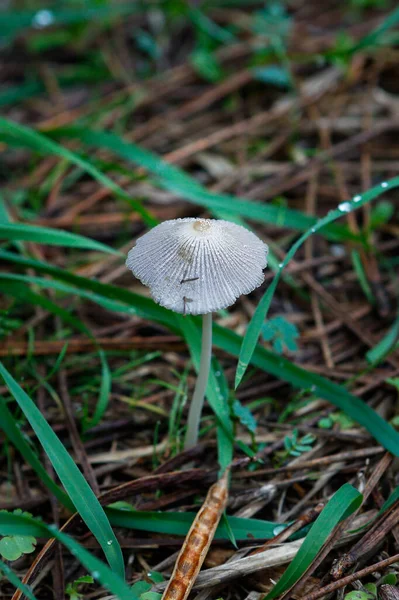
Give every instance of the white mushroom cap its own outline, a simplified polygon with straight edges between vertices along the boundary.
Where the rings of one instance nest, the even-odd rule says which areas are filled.
[[[141,282],[149,287],[153,298],[157,303],[178,313],[191,314],[206,314],[232,305],[240,295],[249,293],[262,284],[264,280],[263,270],[267,264],[268,247],[254,234],[243,227],[224,220],[185,218],[163,222],[138,239],[135,246],[129,251],[126,265]]]

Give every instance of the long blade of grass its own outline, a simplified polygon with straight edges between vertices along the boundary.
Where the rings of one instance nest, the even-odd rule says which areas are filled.
[[[144,168],[155,176],[162,186],[189,201],[206,207],[213,211],[223,211],[227,215],[240,215],[261,222],[275,225],[281,227],[288,227],[302,231],[308,229],[317,222],[316,218],[296,210],[272,205],[253,202],[247,199],[223,194],[212,193],[181,169],[164,161],[155,154],[132,143],[125,142],[122,138],[112,133],[89,130],[85,128],[71,127],[53,131],[52,135],[59,137],[77,138],[81,142],[102,149],[107,149],[128,160]],[[332,226],[327,226],[323,232],[327,235],[331,235],[334,239],[356,239],[346,227]]]
[[[197,513],[189,512],[185,513],[177,512],[135,511],[137,510],[127,508],[122,510],[109,506],[106,511],[111,523],[115,526],[171,535],[178,535],[185,536],[189,530]],[[236,539],[240,540],[244,540],[250,537],[256,539],[271,539],[275,536],[274,529],[282,524],[262,520],[241,518],[227,515],[228,527],[222,522],[218,526],[215,537],[218,539],[230,539],[229,530],[230,527]]]
[[[344,484],[333,496],[312,526],[297,554],[277,583],[265,597],[265,600],[271,600],[291,588],[301,577],[312,563],[328,538],[330,534],[339,522],[347,517],[351,514],[361,505],[362,499],[362,495],[354,488],[349,484]]]
[[[0,560],[0,574],[3,573],[10,583],[14,585],[17,589],[21,590],[26,597],[30,600],[37,600],[37,599],[29,588],[24,584],[22,582],[19,578],[14,572],[7,564]]]
[[[49,458],[60,480],[80,515],[101,546],[112,569],[123,578],[124,574],[124,566],[121,548],[105,514],[93,491],[69,454],[41,413],[26,393],[18,384],[0,361],[0,374],[8,388],[27,418]]]
[[[9,224],[0,224],[0,238],[7,240],[19,240],[37,242],[41,244],[54,245],[98,251],[114,254],[122,257],[123,254],[106,245],[83,236],[58,229],[53,229],[34,225],[30,225],[22,223],[11,223]]]
[[[362,38],[358,42],[353,49],[353,52],[357,52],[362,49],[379,44],[382,37],[388,30],[396,26],[399,22],[399,8],[396,8],[395,10],[388,14],[376,28]]]
[[[75,507],[68,496],[50,477],[39,459],[25,439],[20,429],[17,425],[14,418],[8,408],[4,399],[0,396],[0,426],[7,437],[28,463],[37,474],[42,482],[49,490],[61,503],[65,507],[72,512],[76,511]]]
[[[38,537],[55,538],[68,548],[71,552],[91,574],[93,578],[110,591],[120,600],[140,600],[134,592],[124,581],[122,576],[110,568],[103,562],[90,553],[70,536],[60,531],[54,526],[49,526],[42,522],[24,515],[17,515],[5,512],[0,512],[0,535],[33,535]]]
[[[32,291],[23,276],[8,274],[4,275],[0,273],[0,283],[2,283],[2,292],[6,295],[10,295],[20,302],[24,302],[41,307],[51,313],[59,316],[63,321],[82,333],[91,336],[91,333],[83,322],[72,314],[47,298]]]
[[[9,292],[12,296],[15,291],[10,283],[19,282],[35,284],[42,287],[54,289],[65,294],[72,294],[95,302],[109,310],[117,312],[124,312],[130,314],[136,314],[135,309],[119,302],[105,298],[101,295],[85,291],[81,289],[77,289],[59,282],[48,280],[38,277],[31,277],[23,275],[2,273],[0,279],[5,284],[5,293]],[[52,302],[38,295],[30,296],[38,305],[42,306],[51,312],[58,315],[67,322],[73,325],[80,330],[80,325],[66,316],[65,311]],[[87,333],[87,328],[84,332]]]
[[[0,117],[0,139],[11,145],[27,147],[39,153],[57,156],[79,167],[88,173],[102,185],[108,188],[118,196],[128,201],[137,213],[141,215],[144,220],[150,227],[158,223],[143,206],[140,202],[132,198],[119,186],[111,179],[105,175],[87,160],[75,153],[51,140],[48,137],[29,128]]]
[[[140,4],[133,2],[100,6],[94,2],[85,2],[83,7],[78,6],[70,8],[66,5],[65,7],[59,7],[55,4],[51,5],[51,9],[33,10],[3,10],[0,16],[0,35],[10,43],[15,36],[27,28],[42,27],[40,19],[40,13],[46,13],[41,17],[46,19],[49,25],[64,26],[88,21],[113,18],[131,13],[140,11]]]
[[[251,364],[273,375],[278,378],[286,381],[295,387],[304,390],[310,390],[313,394],[330,402],[352,418],[356,422],[365,428],[381,445],[395,455],[399,457],[399,433],[376,412],[358,397],[350,393],[342,386],[335,383],[328,379],[301,368],[286,359],[271,352],[257,345],[251,357]],[[228,330],[214,326],[214,342],[216,346],[235,356],[239,356],[243,338]]]
[[[295,365],[288,360],[262,347],[257,344],[251,358],[251,363],[255,366],[296,387],[304,390],[308,389],[321,398],[326,399],[368,430],[371,435],[385,448],[395,455],[399,457],[399,434],[371,408],[358,397],[350,393],[343,387],[319,375],[307,371]],[[40,272],[50,275],[56,279],[67,282],[75,286],[77,294],[85,296],[87,289],[94,293],[91,299],[102,298],[102,303],[110,299],[121,307],[126,303],[135,313],[143,318],[156,321],[175,332],[180,332],[179,322],[176,318],[176,314],[156,304],[152,300],[113,285],[105,284],[79,276],[49,265],[41,261],[27,258],[11,252],[0,250],[0,258],[7,261],[11,261],[27,268],[33,268]],[[239,356],[243,338],[231,331],[214,324],[213,331],[213,337],[214,345],[234,356]],[[200,328],[200,319],[193,319]]]
[[[357,195],[350,201],[340,204],[336,210],[332,211],[325,217],[321,219],[310,229],[303,234],[291,247],[284,260],[280,265],[270,286],[259,303],[249,324],[244,339],[240,353],[235,378],[235,388],[237,389],[244,375],[259,338],[260,332],[267,315],[274,293],[283,271],[298,250],[309,237],[349,212],[353,210],[361,207],[378,197],[390,189],[399,188],[399,177],[395,177],[389,181],[381,184],[370,189],[362,195]]]

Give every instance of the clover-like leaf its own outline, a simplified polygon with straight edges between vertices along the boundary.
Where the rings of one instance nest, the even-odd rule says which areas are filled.
[[[37,540],[32,536],[25,536],[17,535],[15,536],[9,536],[3,537],[0,541],[0,554],[5,560],[14,561],[21,557],[22,555],[27,554],[34,552],[36,546]]]
[[[291,352],[297,351],[296,339],[299,335],[297,327],[281,316],[277,316],[265,322],[262,328],[262,336],[265,341],[271,341],[273,348],[278,354],[282,354],[284,350],[284,345]]]

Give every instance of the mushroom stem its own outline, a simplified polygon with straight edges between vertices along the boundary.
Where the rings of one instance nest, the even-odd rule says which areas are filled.
[[[199,371],[192,400],[190,406],[188,417],[187,428],[184,447],[186,449],[190,448],[196,445],[198,441],[199,426],[205,394],[209,377],[212,349],[212,313],[203,314],[202,333],[202,344]]]

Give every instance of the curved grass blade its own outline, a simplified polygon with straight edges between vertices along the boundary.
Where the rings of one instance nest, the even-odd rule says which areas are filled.
[[[135,314],[136,311],[131,307],[116,301],[107,299],[100,295],[77,288],[72,287],[56,281],[47,280],[43,278],[14,274],[2,274],[0,276],[0,281],[4,281],[7,286],[6,293],[13,287],[8,288],[9,282],[18,282],[31,283],[46,288],[51,288],[63,293],[75,295],[95,302],[109,310],[117,312],[123,312],[131,314]],[[80,327],[76,322],[76,320],[72,323],[71,319],[66,316],[66,312],[50,301],[46,301],[43,297],[36,295],[35,302],[48,310],[58,315],[66,321],[80,329]],[[89,333],[86,328],[84,333]]]
[[[157,224],[157,220],[153,218],[147,210],[137,200],[133,199],[119,186],[111,179],[105,175],[89,162],[70,150],[58,144],[47,137],[29,128],[0,117],[0,138],[8,144],[13,145],[27,147],[37,152],[57,156],[79,167],[88,173],[102,185],[108,188],[118,196],[128,201],[135,211],[142,216],[144,222],[150,226]]]
[[[8,224],[0,224],[0,238],[7,240],[19,240],[36,242],[42,244],[53,245],[98,251],[114,254],[123,257],[123,254],[104,244],[80,235],[57,229],[48,228],[35,225],[30,225],[22,223],[10,223]]]
[[[60,531],[54,526],[49,526],[41,521],[25,516],[12,514],[5,512],[0,512],[0,535],[20,535],[23,531],[25,535],[35,535],[36,537],[55,538],[68,548],[71,552],[91,574],[95,580],[112,592],[120,600],[139,600],[138,596],[128,586],[120,575],[116,573],[103,562],[90,553],[70,536]]]
[[[101,546],[112,569],[123,578],[124,574],[124,566],[121,548],[105,514],[104,511],[91,488],[67,451],[34,403],[14,379],[0,361],[0,374],[31,425],[50,460],[60,480],[80,515]]]
[[[30,600],[37,600],[37,599],[29,588],[24,584],[22,582],[19,578],[7,564],[0,560],[0,574],[3,573],[6,578],[18,589],[22,591],[25,596]]]
[[[390,352],[396,348],[399,343],[399,314],[395,321],[387,333],[380,341],[377,345],[370,349],[366,354],[366,358],[369,363],[373,365],[376,365],[382,361]]]
[[[239,385],[250,361],[258,340],[263,323],[266,317],[276,288],[284,269],[294,256],[296,252],[308,238],[316,232],[324,228],[331,223],[354,209],[359,208],[363,206],[387,191],[394,188],[399,187],[399,176],[372,188],[361,195],[357,195],[350,201],[341,203],[336,210],[332,211],[325,217],[319,220],[312,228],[307,231],[293,244],[279,268],[271,284],[258,305],[254,314],[248,326],[241,349],[235,377],[235,389]]]
[[[399,434],[371,408],[359,398],[347,391],[347,389],[319,375],[307,371],[299,367],[288,360],[258,345],[252,354],[251,363],[255,366],[283,380],[300,389],[310,389],[320,397],[332,403],[358,423],[367,429],[372,436],[385,448],[396,456],[399,456]],[[119,310],[126,310],[121,303],[125,303],[140,316],[145,319],[157,321],[174,332],[180,333],[179,325],[174,313],[156,304],[152,300],[113,285],[102,283],[78,276],[43,262],[23,257],[14,253],[0,250],[0,258],[49,275],[55,278],[75,285],[79,294],[84,295],[85,289],[95,293],[90,298],[105,305],[108,299],[118,302]],[[239,356],[243,338],[231,331],[214,324],[213,331],[213,337],[214,345],[234,356]],[[193,320],[200,328],[200,319]]]
[[[191,202],[205,206],[216,213],[222,211],[227,215],[240,215],[260,222],[297,229],[303,231],[316,224],[317,219],[300,211],[268,204],[260,204],[244,198],[209,192],[206,188],[178,167],[170,165],[155,154],[132,143],[125,142],[122,138],[112,133],[100,131],[94,131],[78,127],[70,127],[51,131],[51,135],[58,137],[78,138],[80,142],[103,149],[107,149],[132,162],[144,168],[155,176],[165,188]],[[323,233],[330,236],[334,239],[358,239],[345,226],[327,226]]]
[[[3,398],[0,396],[0,426],[8,438],[11,442],[37,474],[42,482],[66,508],[72,512],[76,511],[75,507],[67,495],[50,477],[39,459],[28,444],[16,423]]]
[[[295,387],[304,390],[311,390],[313,394],[328,401],[337,407],[368,431],[380,444],[394,455],[399,457],[399,433],[385,420],[362,400],[340,385],[315,373],[311,373],[294,364],[288,360],[269,351],[257,345],[251,358],[251,364],[273,375],[278,378],[286,381]],[[214,326],[214,344],[229,353],[238,356],[243,338],[228,330]]]
[[[288,590],[298,581],[312,563],[327,540],[330,534],[337,525],[351,514],[361,505],[362,499],[362,495],[354,488],[349,484],[344,484],[333,496],[312,526],[297,554],[277,583],[265,597],[265,600],[271,600]]]
[[[174,331],[179,330],[174,313],[158,305],[150,299],[113,285],[101,283],[52,266],[45,262],[25,257],[18,254],[0,249],[0,258],[28,268],[33,268],[41,273],[51,275],[54,279],[69,283],[76,287],[78,291],[74,290],[67,286],[59,291],[70,293],[76,293],[103,306],[109,310],[127,312],[127,306],[131,314],[136,314],[144,318],[162,323]],[[26,276],[19,275],[1,274],[2,277],[29,280]],[[57,281],[46,280],[52,286]],[[45,287],[44,280],[42,280],[43,287]]]

